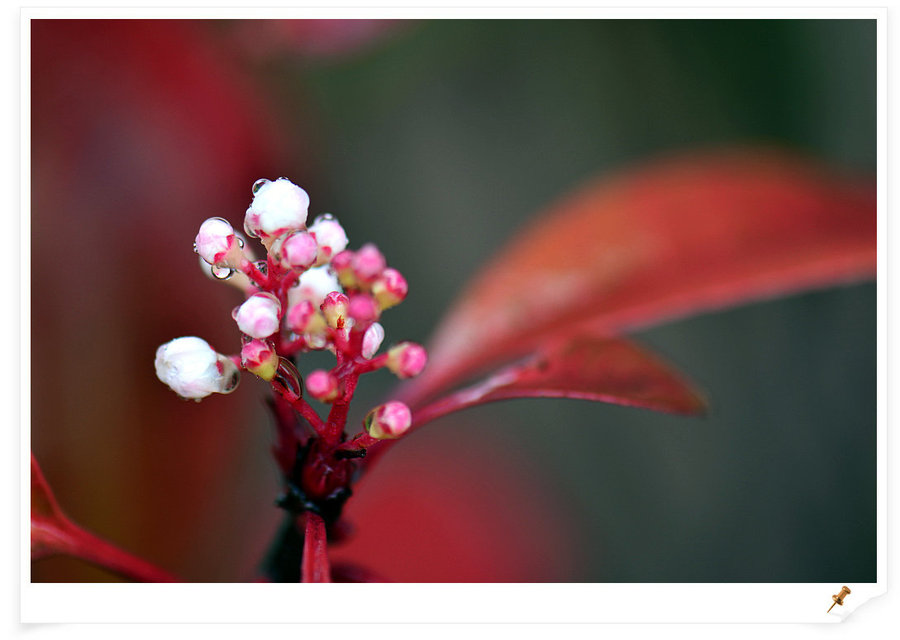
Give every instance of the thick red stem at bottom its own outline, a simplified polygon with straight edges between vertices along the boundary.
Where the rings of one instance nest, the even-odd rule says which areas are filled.
[[[327,553],[326,530],[324,520],[318,515],[308,511],[305,516],[305,531],[301,570],[301,582],[331,582],[331,573]]]

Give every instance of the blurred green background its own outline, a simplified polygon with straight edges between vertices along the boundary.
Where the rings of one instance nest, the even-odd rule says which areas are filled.
[[[301,56],[289,50],[246,58],[254,78],[282,117],[274,125],[293,154],[277,172],[304,186],[312,196],[311,212],[329,211],[340,217],[354,247],[372,240],[409,279],[411,295],[385,322],[388,338],[424,341],[464,284],[525,222],[585,180],[679,150],[762,143],[795,148],[849,172],[873,173],[876,165],[876,34],[874,21],[446,20],[403,24],[369,46],[342,56]],[[387,454],[363,491],[377,491],[377,475],[416,457],[440,456],[450,439],[492,458],[514,457],[569,521],[571,564],[535,579],[579,581],[703,581],[867,582],[876,580],[876,290],[873,282],[772,301],[674,323],[636,335],[694,379],[711,396],[712,412],[701,420],[578,401],[520,400],[473,409],[461,420],[448,417],[420,431]],[[243,473],[275,488],[264,441],[246,449]],[[374,376],[359,389],[356,411],[360,414],[390,390],[389,376]],[[238,53],[240,25],[219,21],[201,26]],[[477,477],[479,466],[464,456],[455,461],[460,472]],[[216,212],[238,223],[243,200],[230,213]],[[238,393],[256,394],[262,389],[246,382]],[[502,498],[483,489],[501,510]],[[186,320],[177,331],[194,332]]]
[[[412,295],[390,318],[390,334],[423,340],[463,284],[525,220],[586,179],[672,150],[739,143],[774,143],[800,149],[845,169],[875,171],[875,23],[870,21],[625,21],[445,21],[423,24],[364,58],[318,68],[277,65],[270,70],[272,83],[294,100],[292,74],[303,73],[304,97],[319,109],[324,199],[356,238],[373,238],[410,279]],[[875,581],[875,352],[875,286],[871,284],[800,296],[680,322],[639,334],[638,339],[666,355],[710,393],[713,409],[709,418],[693,420],[575,401],[523,400],[472,410],[474,424],[450,424],[460,440],[475,443],[487,427],[537,461],[536,469],[571,510],[585,539],[575,580],[634,581]],[[423,452],[442,424],[434,424],[414,437]]]

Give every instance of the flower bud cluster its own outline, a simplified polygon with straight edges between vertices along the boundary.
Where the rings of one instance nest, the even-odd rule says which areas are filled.
[[[379,249],[371,243],[350,251],[346,231],[332,214],[321,214],[307,226],[310,199],[304,190],[284,177],[276,180],[261,179],[252,186],[252,200],[244,216],[243,229],[247,236],[260,240],[266,257],[258,261],[242,236],[223,218],[210,218],[200,225],[193,247],[215,278],[235,282],[247,297],[231,314],[242,336],[240,354],[228,357],[217,353],[201,338],[180,338],[161,346],[156,355],[157,376],[182,397],[199,399],[213,393],[228,393],[236,387],[240,368],[266,380],[312,424],[321,437],[341,442],[349,403],[359,375],[385,367],[401,379],[419,375],[428,357],[421,345],[401,341],[379,356],[385,333],[381,314],[405,300],[408,292],[407,281],[399,271],[390,267]],[[400,437],[412,425],[408,407],[393,401],[372,410],[364,420],[364,442]],[[337,359],[335,368],[307,373],[304,384],[280,384],[280,377],[290,359],[310,350],[329,350]],[[303,386],[308,397],[334,406],[327,420],[320,420],[303,397]]]

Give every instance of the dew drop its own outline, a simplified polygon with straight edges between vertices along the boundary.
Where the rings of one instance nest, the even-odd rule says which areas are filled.
[[[252,230],[248,224],[246,217],[244,223],[243,227],[245,232],[248,237],[255,238],[259,238],[259,235]]]
[[[314,219],[313,224],[314,225],[324,222],[329,221],[336,221],[337,219],[333,214],[329,213],[324,213],[319,215]]]
[[[295,365],[288,359],[284,357],[279,357],[279,363],[272,381],[286,391],[298,397],[302,397],[302,384],[301,377]]]
[[[220,267],[213,265],[210,268],[210,272],[212,276],[216,279],[221,280],[227,280],[233,275],[234,271],[233,269],[226,267]]]
[[[260,189],[266,184],[270,182],[268,179],[262,178],[255,182],[252,186],[252,193],[253,195],[257,194]]]
[[[244,240],[241,236],[237,235],[235,235],[239,248],[243,249],[245,245],[245,241]]]
[[[264,275],[268,274],[267,273],[267,261],[265,260],[260,260],[255,263],[257,269]]]
[[[199,253],[199,251],[196,242],[193,245],[193,250],[195,253]]]
[[[240,380],[240,371],[234,362],[229,358],[220,354],[217,359],[221,367],[222,372],[219,378],[220,388],[219,393],[226,394],[230,393],[236,389]]]

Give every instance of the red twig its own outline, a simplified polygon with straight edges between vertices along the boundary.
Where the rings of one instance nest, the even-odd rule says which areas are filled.
[[[180,579],[142,559],[125,551],[98,537],[80,529],[79,534],[73,538],[73,545],[69,554],[78,557],[99,567],[107,569],[124,577],[138,582],[164,583],[181,582]]]
[[[331,582],[331,576],[327,553],[326,530],[323,519],[315,513],[307,512],[306,516],[304,546],[302,555],[301,576],[302,582]]]

